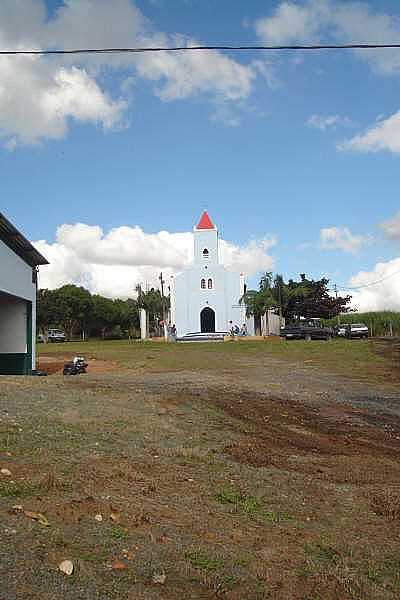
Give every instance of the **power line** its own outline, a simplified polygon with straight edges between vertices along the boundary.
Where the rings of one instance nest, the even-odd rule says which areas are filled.
[[[90,48],[68,49],[59,50],[55,49],[40,50],[36,49],[18,50],[1,50],[0,55],[62,55],[93,54],[142,53],[204,51],[216,50],[221,51],[305,51],[332,50],[352,50],[357,49],[361,50],[378,49],[400,49],[400,43],[373,43],[353,43],[349,44],[330,44],[288,45],[234,45],[236,44],[216,45],[178,46],[170,47],[152,47],[154,46],[142,47],[108,48]]]
[[[351,287],[342,286],[340,285],[339,287],[344,290],[349,291],[355,291],[361,289],[367,288],[372,286],[377,285],[397,275],[400,275],[400,270],[399,270],[384,277],[378,280],[363,285]]]

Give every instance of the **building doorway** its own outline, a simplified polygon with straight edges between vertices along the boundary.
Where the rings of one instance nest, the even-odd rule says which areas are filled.
[[[32,374],[32,303],[22,299],[0,292],[0,375],[13,375]]]
[[[213,309],[207,307],[202,310],[200,314],[201,328],[202,333],[215,333],[215,313]]]

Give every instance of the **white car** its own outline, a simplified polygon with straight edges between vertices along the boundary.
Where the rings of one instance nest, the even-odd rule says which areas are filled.
[[[66,337],[64,332],[62,330],[56,329],[49,329],[47,333],[47,338],[48,342],[55,343],[61,343],[66,341]]]
[[[361,338],[368,338],[369,333],[369,329],[368,328],[365,324],[361,323],[359,324],[353,324],[347,325],[345,334],[348,339]]]

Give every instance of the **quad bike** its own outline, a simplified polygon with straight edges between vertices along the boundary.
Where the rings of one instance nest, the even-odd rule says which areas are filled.
[[[88,365],[85,361],[84,357],[76,356],[73,360],[69,362],[64,364],[63,375],[77,375],[86,373]]]

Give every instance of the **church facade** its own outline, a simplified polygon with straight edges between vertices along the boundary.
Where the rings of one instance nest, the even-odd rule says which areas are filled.
[[[240,302],[245,290],[245,284],[244,275],[229,271],[220,263],[219,253],[218,232],[205,210],[198,223],[194,228],[194,261],[187,269],[171,278],[171,310],[170,314],[171,324],[175,324],[179,338],[186,335],[199,333],[206,334],[229,332],[231,320],[234,325],[240,326],[246,321],[245,308]]]

